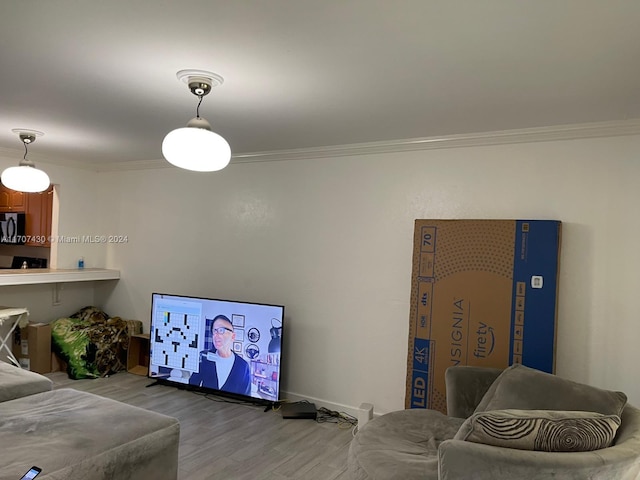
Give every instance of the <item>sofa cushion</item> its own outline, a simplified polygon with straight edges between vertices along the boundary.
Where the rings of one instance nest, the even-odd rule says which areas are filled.
[[[38,393],[46,391],[52,390],[53,383],[49,378],[34,372],[28,371],[4,362],[0,362],[0,402],[6,401]]]
[[[478,405],[474,413],[495,410],[513,409],[528,410],[558,410],[596,412],[605,415],[620,415],[627,401],[627,396],[623,392],[609,391],[567,380],[554,375],[516,364],[507,369],[495,380]]]
[[[85,392],[68,389],[58,389],[0,403],[0,480],[17,479],[35,463],[44,470],[38,479],[53,480],[85,479],[90,480],[131,480],[136,479],[173,480],[177,479],[179,439],[180,426],[177,419],[148,410]]]
[[[465,421],[456,435],[456,439],[515,449],[554,452],[576,452],[596,450],[608,447],[612,444],[621,421],[619,416],[602,414],[590,412],[537,410],[512,410],[508,409],[476,413]]]

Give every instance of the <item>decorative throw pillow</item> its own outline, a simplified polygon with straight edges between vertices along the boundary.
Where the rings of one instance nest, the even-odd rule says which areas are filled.
[[[611,445],[621,421],[619,416],[577,411],[517,410],[507,409],[477,413],[467,419],[456,434],[455,439],[515,449],[551,452],[578,452],[602,449]]]
[[[620,417],[627,400],[626,396],[623,392],[609,391],[567,380],[551,374],[516,364],[508,368],[495,380],[478,405],[474,413],[493,410],[515,409],[526,410],[547,410],[595,412],[607,415],[616,415]]]

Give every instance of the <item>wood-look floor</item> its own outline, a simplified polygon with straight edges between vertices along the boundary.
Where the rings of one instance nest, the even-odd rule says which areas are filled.
[[[104,378],[88,380],[70,380],[64,372],[46,374],[54,383],[54,388],[74,388],[175,417],[180,421],[179,480],[216,480],[278,480],[293,479],[316,480],[348,480],[347,455],[353,429],[341,427],[334,423],[318,423],[312,420],[284,420],[279,412],[245,404],[236,404],[221,402],[197,393],[159,385],[147,388],[152,381],[145,377],[123,372]]]

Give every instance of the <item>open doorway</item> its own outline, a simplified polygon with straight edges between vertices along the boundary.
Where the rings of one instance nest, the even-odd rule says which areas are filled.
[[[58,185],[51,185],[46,191],[35,193],[18,192],[7,188],[0,184],[0,226],[2,230],[0,237],[0,268],[6,269],[25,268],[57,268],[57,247],[58,213]]]

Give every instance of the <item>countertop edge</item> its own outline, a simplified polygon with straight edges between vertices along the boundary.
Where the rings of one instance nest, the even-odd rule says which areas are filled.
[[[120,271],[118,270],[91,268],[83,269],[48,269],[0,270],[0,286],[41,284],[77,282],[103,280],[118,280],[120,277]]]

